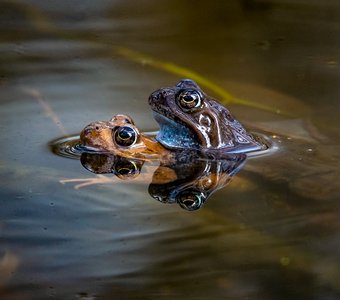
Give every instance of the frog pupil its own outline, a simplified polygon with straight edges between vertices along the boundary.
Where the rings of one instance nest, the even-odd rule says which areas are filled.
[[[136,142],[136,133],[134,129],[130,127],[126,126],[121,126],[123,127],[119,127],[115,132],[114,137],[115,142],[120,146],[124,146],[125,147],[130,146]]]
[[[192,96],[194,95],[184,95],[183,99],[184,101],[189,103],[190,102],[194,101],[196,99]]]

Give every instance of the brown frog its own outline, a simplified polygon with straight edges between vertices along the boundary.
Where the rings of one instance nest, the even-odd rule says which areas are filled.
[[[160,89],[152,93],[149,98],[149,103],[154,113],[154,117],[160,126],[160,130],[156,138],[164,147],[171,149],[215,149],[230,153],[243,153],[261,150],[265,150],[266,146],[251,135],[244,128],[231,114],[228,109],[223,106],[215,100],[204,93],[201,89],[193,80],[187,79],[182,79],[176,86]]]
[[[120,114],[114,116],[108,121],[96,121],[86,126],[82,131],[80,135],[80,143],[85,147],[85,151],[90,151],[99,153],[102,152],[106,152],[124,157],[132,157],[143,158],[155,156],[157,157],[167,155],[169,151],[152,138],[144,134],[140,133],[138,129],[131,118],[125,115]]]

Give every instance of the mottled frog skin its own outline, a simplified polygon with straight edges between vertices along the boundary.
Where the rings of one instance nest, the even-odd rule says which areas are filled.
[[[193,80],[187,79],[181,80],[175,87],[162,88],[152,93],[149,98],[149,104],[153,110],[155,119],[159,124],[160,130],[156,138],[164,147],[171,149],[215,149],[222,150],[229,153],[243,153],[260,150],[266,148],[250,134],[243,127],[231,114],[228,109],[212,98],[205,94],[197,84]]]

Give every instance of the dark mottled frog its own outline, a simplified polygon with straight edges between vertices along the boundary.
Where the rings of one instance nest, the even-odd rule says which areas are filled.
[[[156,138],[164,147],[171,149],[216,149],[231,153],[241,153],[262,150],[267,147],[246,131],[242,125],[232,116],[228,109],[204,93],[194,81],[189,79],[183,79],[175,87],[163,88],[152,93],[149,98],[149,103],[154,113],[154,118],[159,124],[160,130]]]

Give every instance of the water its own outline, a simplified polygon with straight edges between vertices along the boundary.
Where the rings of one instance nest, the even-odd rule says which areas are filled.
[[[281,0],[253,1],[227,1],[216,4],[203,1],[140,1],[134,4],[123,1],[0,1],[1,92],[0,97],[1,176],[0,205],[0,299],[180,299],[339,299],[339,174],[339,87],[340,5],[335,1],[285,1]],[[241,97],[297,114],[299,120],[285,122],[285,117],[242,106],[230,106],[231,111],[245,124],[271,137],[281,148],[275,155],[251,158],[227,187],[213,194],[201,210],[189,213],[175,205],[166,205],[153,200],[147,192],[148,182],[122,180],[75,189],[72,183],[60,183],[66,179],[95,177],[77,161],[55,155],[50,151],[49,142],[62,136],[76,134],[87,124],[96,120],[107,120],[116,113],[129,114],[143,131],[158,129],[146,101],[149,94],[158,88],[175,84],[180,78],[163,70],[134,62],[118,53],[116,47],[125,47],[194,70]],[[300,120],[308,120],[307,124],[302,131]]]

